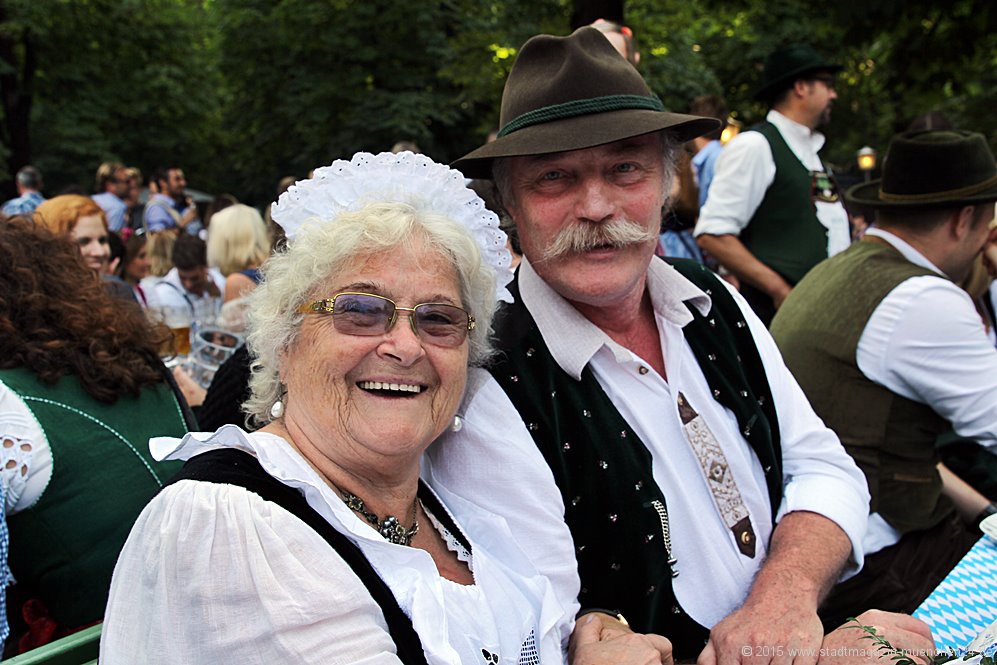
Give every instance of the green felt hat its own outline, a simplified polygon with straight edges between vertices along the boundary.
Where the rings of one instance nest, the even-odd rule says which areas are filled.
[[[992,202],[997,200],[997,165],[985,137],[980,133],[952,130],[930,130],[901,133],[892,140],[884,162],[882,178],[854,186],[845,194],[848,201],[861,207],[883,209],[902,209],[954,207]]]
[[[592,27],[583,27],[566,37],[539,35],[531,38],[523,45],[506,82],[502,100],[498,138],[455,161],[452,166],[471,178],[490,178],[494,158],[555,153],[593,147],[660,130],[668,130],[677,141],[684,142],[718,128],[721,122],[717,119],[666,112],[662,103],[650,90],[638,71],[619,54],[602,33]]]
[[[761,86],[755,91],[755,98],[765,100],[789,87],[798,79],[805,78],[807,74],[822,71],[834,73],[843,70],[843,66],[828,62],[814,49],[810,46],[805,44],[794,44],[776,50],[766,58]]]

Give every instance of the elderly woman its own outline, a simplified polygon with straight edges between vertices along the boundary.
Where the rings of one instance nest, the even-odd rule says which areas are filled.
[[[180,467],[176,462],[157,462],[148,454],[148,437],[169,432],[180,435],[189,430],[182,405],[157,354],[158,340],[169,333],[149,325],[139,307],[123,307],[103,290],[93,271],[82,263],[74,245],[22,216],[0,222],[0,465],[0,487],[5,498],[10,537],[10,567],[16,581],[8,601],[14,637],[23,651],[102,620],[114,563],[133,522],[147,502]]]
[[[489,356],[488,332],[497,294],[507,296],[508,257],[497,220],[465,186],[461,175],[418,155],[381,153],[335,163],[283,194],[272,212],[289,236],[289,247],[266,262],[264,280],[252,297],[250,348],[256,359],[247,410],[266,426],[251,434],[229,425],[212,434],[188,435],[183,441],[153,440],[158,457],[189,458],[180,480],[160,493],[138,519],[116,567],[102,638],[101,663],[133,662],[138,655],[146,663],[286,662],[305,663],[561,663],[577,604],[562,602],[519,547],[502,519],[441,489],[436,493],[419,479],[422,454],[444,430],[461,426],[456,416],[470,367]]]

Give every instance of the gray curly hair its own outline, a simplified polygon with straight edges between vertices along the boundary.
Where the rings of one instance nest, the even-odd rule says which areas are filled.
[[[307,225],[284,250],[272,256],[262,267],[263,281],[250,295],[247,345],[253,359],[250,383],[251,397],[242,405],[252,423],[263,426],[273,420],[269,409],[281,397],[282,388],[279,376],[279,359],[295,340],[305,315],[296,310],[308,300],[329,295],[317,293],[319,286],[358,260],[403,246],[414,238],[421,238],[428,247],[451,261],[457,273],[463,306],[476,318],[477,326],[468,335],[470,366],[482,365],[492,354],[491,323],[497,304],[495,297],[495,274],[483,261],[477,242],[466,228],[450,218],[403,203],[373,203],[353,212],[342,213],[335,218]]]

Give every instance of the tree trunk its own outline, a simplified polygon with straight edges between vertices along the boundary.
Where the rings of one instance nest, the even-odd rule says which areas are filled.
[[[0,33],[0,60],[6,64],[6,73],[0,75],[0,108],[3,114],[0,138],[10,151],[7,162],[11,180],[4,184],[4,199],[17,195],[13,183],[13,177],[17,170],[31,162],[30,119],[33,96],[33,83],[37,67],[37,51],[29,31],[26,27],[19,37],[6,33]],[[0,24],[6,23],[8,18],[6,8],[0,3]],[[23,48],[23,62],[18,62],[18,45]]]

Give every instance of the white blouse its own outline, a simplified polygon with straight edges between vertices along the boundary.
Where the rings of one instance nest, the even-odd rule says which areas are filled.
[[[143,511],[132,530],[115,568],[101,640],[100,663],[277,663],[399,663],[381,611],[357,576],[319,534],[283,509],[240,487],[186,480],[167,487]],[[441,578],[428,552],[389,543],[357,516],[286,441],[270,433],[247,433],[229,424],[214,434],[188,434],[183,440],[156,438],[149,443],[156,459],[185,459],[214,448],[235,447],[255,455],[267,472],[288,486],[301,489],[310,506],[358,545],[412,621],[430,664],[497,663],[518,665],[562,662],[574,619],[517,545],[504,520],[438,487],[437,495],[471,543],[473,554],[468,555],[443,531],[448,545],[469,562],[475,583],[469,587]]]
[[[43,429],[21,397],[0,380],[0,481],[5,501],[6,515],[12,515],[31,507],[38,502],[51,481],[53,470],[52,453]]]

